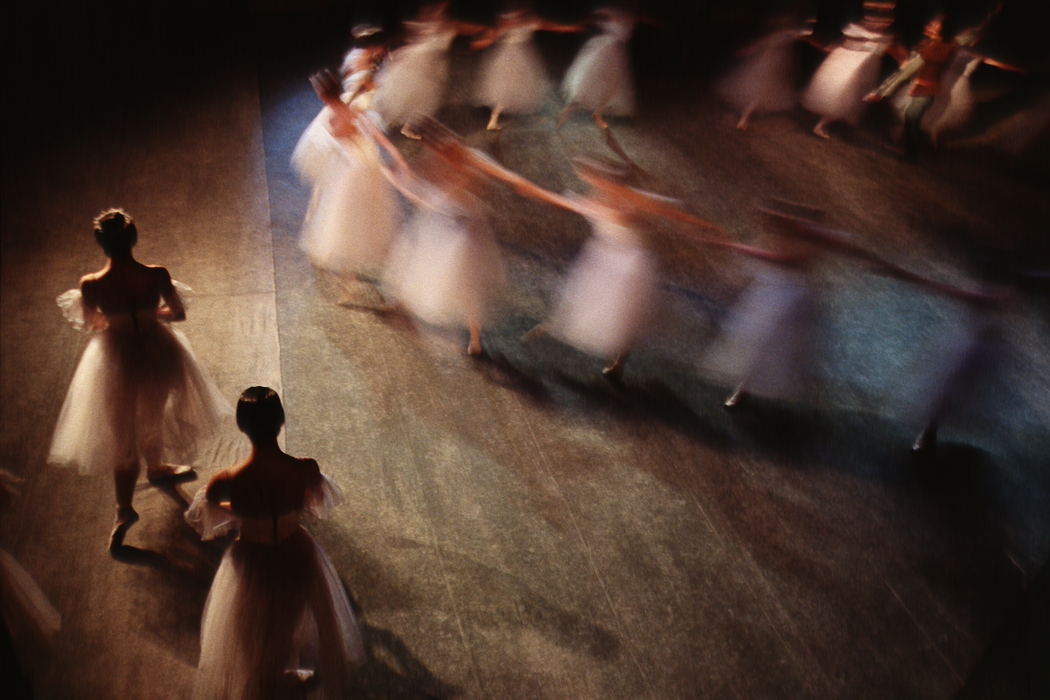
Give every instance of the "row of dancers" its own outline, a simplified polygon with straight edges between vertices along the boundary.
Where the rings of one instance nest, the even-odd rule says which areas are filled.
[[[814,41],[810,24],[783,17],[772,21],[769,33],[739,51],[740,64],[716,84],[716,92],[738,111],[737,129],[746,130],[753,115],[792,109],[799,104],[819,117],[813,132],[827,139],[831,123],[858,124],[869,103],[889,99],[902,123],[906,153],[914,156],[925,133],[932,144],[970,121],[974,103],[969,77],[981,63],[1016,72],[1017,68],[980,54],[975,50],[1002,4],[996,6],[982,23],[949,39],[942,38],[943,16],[934,17],[925,27],[924,38],[911,52],[900,44],[892,31],[895,2],[864,1],[864,18],[843,27],[841,40],[827,46]],[[607,128],[605,115],[632,116],[637,108],[628,45],[637,23],[652,21],[629,11],[610,7],[597,10],[587,21],[575,24],[552,23],[523,8],[501,14],[493,28],[450,20],[442,3],[426,6],[415,21],[405,23],[407,43],[388,54],[379,28],[363,26],[354,30],[358,45],[344,66],[348,89],[361,96],[374,86],[374,97],[357,105],[375,111],[384,126],[415,138],[410,122],[415,115],[437,117],[449,83],[449,49],[458,35],[472,36],[471,48],[487,50],[479,69],[473,101],[491,109],[488,129],[498,131],[502,114],[533,114],[541,110],[551,85],[533,39],[535,32],[584,32],[593,24],[599,31],[584,43],[560,84],[565,104],[557,123],[559,128],[574,109],[587,109],[600,127]],[[828,53],[801,94],[796,91],[797,58],[794,44],[802,40]],[[895,60],[899,69],[880,85],[885,55]],[[364,75],[375,70],[374,84]]]
[[[734,408],[749,393],[797,401],[798,381],[814,331],[808,321],[816,294],[811,271],[827,253],[845,254],[877,271],[962,303],[976,319],[1005,299],[1000,292],[982,292],[940,283],[909,271],[852,242],[852,237],[819,225],[812,209],[780,202],[765,214],[776,247],[762,248],[733,242],[721,228],[684,210],[677,201],[641,189],[633,183],[634,171],[611,162],[581,156],[574,160],[576,175],[588,188],[584,194],[554,194],[512,172],[464,142],[436,120],[420,117],[414,125],[426,149],[410,166],[368,115],[344,104],[335,76],[319,73],[314,84],[327,107],[327,151],[321,149],[311,126],[296,152],[296,162],[336,160],[336,167],[319,167],[330,179],[315,180],[316,200],[304,225],[302,246],[315,265],[342,280],[372,280],[385,310],[400,309],[431,325],[467,329],[469,355],[482,354],[481,329],[493,320],[501,287],[507,284],[500,251],[487,220],[483,203],[490,183],[502,183],[520,195],[576,213],[590,222],[592,234],[568,269],[551,314],[523,338],[526,343],[547,334],[585,353],[608,361],[603,373],[609,378],[621,377],[630,352],[650,329],[657,305],[660,261],[648,241],[654,219],[676,223],[684,244],[725,249],[761,262],[760,272],[722,333],[720,366],[735,387],[725,404]],[[926,429],[916,447],[929,448],[939,418],[949,405],[934,398],[959,383],[950,374],[969,359],[965,351],[943,367],[949,374],[928,381]],[[984,336],[982,320],[961,335],[945,340],[946,345],[965,346]],[[400,194],[417,210],[402,225]],[[387,224],[380,228],[371,224],[380,218]]]

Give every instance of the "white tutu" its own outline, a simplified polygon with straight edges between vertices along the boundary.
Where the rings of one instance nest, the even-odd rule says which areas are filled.
[[[708,357],[708,367],[734,386],[745,381],[747,391],[756,395],[791,400],[797,399],[803,382],[801,373],[811,335],[811,291],[805,276],[796,271],[764,264],[750,287],[735,306],[729,322]]]
[[[449,49],[456,36],[455,28],[427,30],[419,41],[405,46],[392,53],[376,74],[376,91],[372,99],[371,107],[382,116],[385,123],[391,127],[404,124],[414,115],[435,116],[443,103],[449,77]]]
[[[569,270],[566,281],[550,319],[544,324],[551,335],[586,353],[603,358],[612,358],[632,347],[652,316],[656,295],[656,267],[650,252],[641,246],[629,229],[600,219],[592,219],[595,235],[588,240]]]
[[[532,42],[535,25],[515,27],[507,31],[496,46],[485,57],[479,72],[481,76],[478,88],[477,104],[493,107],[500,105],[507,113],[530,113],[538,111],[542,105],[549,87],[549,83],[540,57]]]
[[[329,163],[339,154],[339,144],[328,128],[333,114],[330,108],[325,106],[311,122],[298,141],[291,158],[291,162],[301,180],[316,188],[327,173]]]
[[[923,115],[920,125],[935,144],[942,133],[959,129],[968,123],[972,114],[974,104],[970,76],[982,61],[981,57],[963,48],[956,52],[951,64],[942,72],[940,92]]]
[[[199,443],[212,435],[223,417],[233,412],[200,366],[185,336],[157,319],[156,311],[141,311],[134,315],[108,317],[109,329],[93,332],[69,388],[56,425],[48,463],[77,466],[81,474],[100,474],[129,461],[158,455],[162,463],[191,464]],[[81,329],[84,323],[81,290],[69,290],[57,299],[67,318]]]
[[[399,203],[391,187],[379,170],[379,156],[375,143],[365,137],[359,137],[352,145],[336,142],[334,152],[327,163],[325,172],[317,184],[317,200],[303,227],[301,245],[313,264],[319,268],[344,273],[379,267],[386,259],[399,225]]]
[[[797,104],[798,98],[795,86],[796,62],[794,43],[801,34],[796,28],[774,32],[756,44],[753,52],[744,62],[722,79],[718,86],[718,93],[741,114],[750,111],[756,113],[789,110]]]
[[[364,662],[364,650],[358,625],[337,572],[319,545],[299,524],[294,512],[275,521],[241,519],[205,500],[206,487],[199,490],[185,518],[207,539],[236,528],[242,536],[229,547],[215,576],[205,606],[201,626],[201,652],[193,694],[199,700],[251,700],[280,697],[303,697],[303,687],[295,688],[294,678],[313,675],[310,698],[345,698],[352,667]],[[309,515],[318,511],[316,501],[331,502],[338,495],[326,477],[313,505],[308,503],[302,514]],[[282,536],[276,544],[246,537],[249,532],[269,533],[276,530],[280,521]]]
[[[844,31],[846,39],[844,44],[832,50],[814,74],[802,97],[802,106],[807,110],[821,116],[829,121],[841,121],[856,125],[866,105],[863,98],[877,86],[883,56],[888,45],[882,35],[871,33],[856,25],[849,25]]]
[[[482,204],[479,200],[469,209],[454,203],[433,187],[424,195],[434,207],[420,210],[395,244],[387,270],[386,281],[392,294],[414,315],[432,325],[451,327],[468,327],[471,317],[483,322],[491,316],[495,300],[506,281],[501,252],[481,211]]]
[[[565,75],[562,85],[562,90],[568,104],[574,104],[592,110],[602,107],[606,113],[625,116],[633,115],[636,110],[634,88],[627,47],[635,21],[627,15],[612,13],[600,24],[603,33],[589,39],[582,47]]]

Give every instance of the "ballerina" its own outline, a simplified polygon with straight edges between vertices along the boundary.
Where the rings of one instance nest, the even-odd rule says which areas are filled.
[[[131,251],[137,240],[137,229],[131,217],[118,208],[102,212],[94,221],[95,238],[109,259],[103,270],[83,277],[79,288],[62,294],[57,300],[68,320],[92,335],[75,373],[59,415],[47,462],[76,465],[82,475],[114,471],[117,509],[109,547],[120,548],[129,527],[139,518],[131,503],[143,461],[150,481],[193,476],[190,466],[173,466],[190,461],[198,444],[212,432],[230,409],[197,361],[186,338],[167,324],[186,319],[183,300],[165,267],[143,265],[134,259]]]
[[[394,51],[376,74],[377,89],[371,107],[381,115],[387,128],[401,127],[401,133],[408,138],[418,138],[409,125],[416,115],[434,117],[443,104],[449,78],[449,51],[452,43],[460,34],[473,35],[485,30],[482,26],[448,20],[445,12],[447,3],[443,2],[423,7],[417,21],[404,23],[411,37],[408,44]]]
[[[595,12],[594,20],[602,32],[588,40],[582,47],[563,78],[562,89],[566,102],[557,124],[560,129],[573,109],[591,109],[594,122],[602,129],[609,129],[603,115],[607,112],[617,116],[633,116],[636,110],[635,95],[627,47],[638,18],[626,11],[605,7]]]
[[[491,115],[486,129],[495,131],[500,130],[499,119],[504,112],[515,114],[530,114],[540,110],[549,88],[549,82],[539,54],[533,44],[533,36],[536,31],[545,31],[566,33],[583,31],[579,25],[562,25],[543,20],[526,10],[517,10],[499,15],[497,27],[488,30],[471,44],[472,49],[487,48],[498,41],[496,47],[485,56],[480,71],[481,75],[476,96],[478,104],[490,107]]]
[[[355,275],[358,279],[377,279],[376,273],[386,261],[400,225],[400,205],[391,184],[376,139],[387,140],[377,128],[371,128],[370,116],[356,112],[354,119],[333,120],[331,107],[325,106],[329,113],[329,123],[326,130],[335,143],[335,151],[317,188],[317,201],[308,213],[303,226],[300,245],[316,268],[334,274],[344,294],[341,304],[352,300],[351,281]]]
[[[789,20],[782,18],[773,23],[776,27],[773,31],[741,50],[738,54],[744,57],[744,61],[720,82],[718,89],[723,98],[738,110],[740,116],[735,129],[742,131],[746,130],[751,116],[756,113],[765,113],[790,110],[798,103],[798,97],[795,86],[796,58],[793,45],[797,40],[808,39],[812,33],[810,26],[800,29]]]
[[[832,49],[814,74],[802,97],[802,107],[821,116],[812,132],[823,138],[830,138],[827,127],[831,122],[840,121],[856,126],[866,105],[863,98],[877,85],[883,56],[888,53],[902,65],[909,52],[898,44],[888,31],[893,19],[887,15],[894,8],[894,3],[865,2],[864,7],[868,12],[859,25],[851,23],[842,30],[844,40]]]
[[[300,522],[307,517],[322,517],[340,500],[337,486],[321,473],[314,459],[293,457],[283,452],[276,441],[286,418],[278,394],[268,387],[251,387],[242,394],[237,407],[237,424],[252,442],[251,454],[244,462],[218,473],[196,494],[185,518],[207,540],[236,530],[239,535],[224,555],[205,604],[201,625],[201,652],[194,687],[194,697],[203,700],[222,698],[258,699],[291,696],[309,690],[320,690],[321,698],[345,698],[352,667],[365,661],[359,628],[342,583],[330,560]]]
[[[545,190],[522,178],[509,181],[520,194],[575,212],[591,222],[593,234],[570,268],[552,315],[523,337],[524,343],[548,334],[588,354],[612,360],[602,373],[609,378],[620,378],[630,351],[644,333],[655,308],[657,292],[657,263],[640,230],[643,215],[659,216],[707,229],[718,229],[714,225],[679,210],[673,200],[635,189],[627,184],[627,170],[586,157],[576,157],[574,163],[578,177],[591,188],[586,196],[563,196]]]

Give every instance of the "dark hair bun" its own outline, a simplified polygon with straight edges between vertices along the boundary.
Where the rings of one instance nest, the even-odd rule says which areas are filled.
[[[113,208],[104,211],[95,218],[93,224],[94,233],[97,241],[107,255],[111,257],[115,253],[130,251],[137,241],[137,229],[131,216],[121,209]]]
[[[253,386],[243,392],[238,403],[236,411],[236,419],[238,427],[254,442],[275,438],[279,433],[285,421],[285,415],[281,401],[276,391],[268,387],[258,386]]]

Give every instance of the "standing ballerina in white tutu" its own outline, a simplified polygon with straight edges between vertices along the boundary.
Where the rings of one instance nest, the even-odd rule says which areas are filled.
[[[495,131],[503,128],[498,124],[501,113],[530,114],[540,111],[550,86],[540,55],[532,42],[535,31],[546,31],[567,33],[583,31],[579,25],[561,25],[543,20],[526,10],[516,10],[499,15],[496,27],[471,43],[471,49],[484,49],[497,42],[496,47],[486,54],[481,65],[476,97],[478,104],[490,107],[491,115],[486,129]]]
[[[513,184],[520,194],[578,213],[591,223],[593,234],[569,269],[551,316],[523,337],[524,343],[548,334],[588,354],[612,360],[602,373],[609,378],[620,377],[630,351],[648,329],[657,303],[657,261],[648,246],[643,231],[643,217],[647,215],[666,218],[708,229],[717,229],[714,225],[679,210],[673,200],[638,190],[626,184],[629,172],[612,164],[585,157],[576,157],[574,163],[578,177],[591,188],[586,196],[561,196],[521,179]]]
[[[129,528],[138,518],[131,502],[143,461],[150,481],[192,475],[192,468],[183,465],[191,459],[199,442],[211,435],[229,408],[196,359],[185,337],[167,324],[186,319],[183,302],[165,267],[139,264],[132,255],[138,232],[132,218],[120,209],[110,209],[95,218],[93,233],[109,260],[101,271],[82,277],[80,287],[59,296],[58,303],[74,326],[92,334],[74,376],[58,418],[48,460],[50,464],[77,465],[81,474],[97,474],[110,471],[114,473],[117,506],[116,519],[109,546],[119,549]]]
[[[408,138],[418,138],[409,125],[415,116],[435,117],[444,102],[449,78],[449,51],[454,40],[461,34],[472,35],[482,32],[485,27],[449,20],[445,12],[447,3],[442,2],[425,6],[420,12],[417,21],[404,23],[410,37],[408,43],[390,54],[376,76],[377,89],[372,102],[372,108],[381,115],[387,128],[401,127],[401,133]]]
[[[877,86],[881,71],[883,56],[888,53],[901,64],[906,60],[909,54],[888,31],[892,23],[893,3],[865,2],[864,7],[868,13],[859,24],[851,23],[842,30],[843,40],[833,48],[814,74],[802,96],[802,106],[821,117],[812,132],[823,138],[830,138],[826,127],[835,120],[853,125],[857,124],[867,104],[863,98]]]
[[[618,116],[633,116],[636,110],[635,91],[628,51],[628,44],[638,19],[635,15],[620,9],[604,8],[595,12],[595,21],[602,32],[589,39],[581,48],[565,75],[562,84],[562,92],[567,102],[558,120],[559,129],[573,109],[591,110],[593,120],[602,129],[607,129],[608,125],[603,118],[606,113]]]
[[[281,451],[277,439],[286,418],[278,394],[267,387],[251,387],[242,394],[237,407],[237,424],[253,443],[250,456],[241,464],[218,473],[196,495],[185,518],[206,540],[235,531],[239,535],[227,551],[216,574],[204,608],[201,626],[201,649],[193,696],[198,700],[260,700],[281,697],[345,698],[353,667],[363,662],[365,655],[358,625],[341,581],[330,560],[301,523],[305,518],[322,517],[339,501],[338,487],[320,471],[314,459],[293,457]]]
[[[717,88],[721,96],[741,114],[735,129],[745,131],[753,114],[791,110],[798,104],[798,98],[795,83],[798,62],[794,45],[797,40],[806,39],[813,33],[810,27],[800,29],[789,20],[782,18],[774,22],[774,30],[738,52],[743,58],[742,63],[721,80]]]

